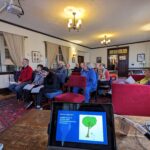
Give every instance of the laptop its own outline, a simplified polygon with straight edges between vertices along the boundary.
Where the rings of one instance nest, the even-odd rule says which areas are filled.
[[[54,150],[52,149],[61,150],[116,150],[116,144],[114,126],[114,121],[112,105],[110,104],[87,104],[81,103],[83,104],[73,103],[68,103],[54,102],[52,105],[52,110],[50,118],[50,123],[48,129],[48,150]]]

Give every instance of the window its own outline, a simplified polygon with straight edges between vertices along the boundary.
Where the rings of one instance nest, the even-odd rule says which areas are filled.
[[[56,56],[54,64],[53,62],[53,67],[54,69],[57,68],[59,60],[60,61],[64,61],[62,52],[61,47],[60,45],[59,47],[58,54]]]
[[[15,70],[16,70],[16,66],[14,65],[9,52],[6,42],[3,36],[4,35],[0,35],[0,72],[11,72]]]

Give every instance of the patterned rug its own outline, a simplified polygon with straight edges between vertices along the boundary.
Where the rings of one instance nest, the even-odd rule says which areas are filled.
[[[15,97],[10,97],[12,98],[3,99],[5,100],[0,100],[0,132],[4,131],[7,128],[14,124],[16,120],[22,116],[27,110],[24,109],[24,105],[23,102],[18,102]]]

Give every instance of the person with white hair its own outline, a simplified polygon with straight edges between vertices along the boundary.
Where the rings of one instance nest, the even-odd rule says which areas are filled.
[[[56,70],[55,71],[56,74],[59,80],[61,85],[63,85],[64,84],[67,77],[67,71],[65,67],[65,63],[63,61],[59,61],[58,64],[58,66]]]
[[[96,90],[97,88],[97,82],[96,73],[92,67],[91,63],[85,63],[83,66],[83,68],[81,72],[81,76],[84,76],[86,79],[86,87],[84,93],[85,99],[85,103],[89,103],[90,99],[90,93]],[[75,87],[73,90],[74,93],[78,93],[79,89],[78,87]]]

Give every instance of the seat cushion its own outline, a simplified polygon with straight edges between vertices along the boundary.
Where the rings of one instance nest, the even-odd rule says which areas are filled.
[[[58,91],[50,93],[46,93],[45,96],[50,99],[52,99],[61,94],[63,93],[61,92],[63,91],[59,90]]]
[[[55,97],[56,102],[57,101],[66,102],[78,103],[82,103],[85,99],[85,97],[84,96],[80,94],[70,93],[66,93],[62,94],[58,96]]]

